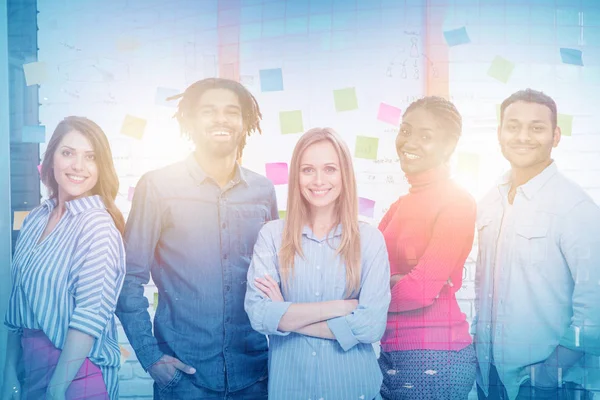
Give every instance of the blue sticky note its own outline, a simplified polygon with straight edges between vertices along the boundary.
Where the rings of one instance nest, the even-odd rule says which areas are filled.
[[[448,31],[444,31],[444,36],[448,46],[455,46],[463,44],[467,44],[471,42],[465,27]]]
[[[560,48],[560,51],[562,62],[566,64],[570,64],[574,65],[583,66],[582,55],[582,51],[580,50],[569,48]]]
[[[22,143],[45,143],[45,126],[41,125],[36,125],[34,126],[23,126],[22,131]]]
[[[167,101],[166,99],[173,96],[180,94],[182,92],[177,89],[161,87],[158,87],[156,91],[155,104],[158,105],[170,107],[176,107],[179,100],[173,100]]]
[[[261,84],[261,92],[282,91],[283,89],[283,84],[282,71],[280,67],[276,69],[267,69],[259,71]]]

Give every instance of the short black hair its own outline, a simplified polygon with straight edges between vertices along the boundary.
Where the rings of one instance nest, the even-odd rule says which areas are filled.
[[[508,106],[516,102],[520,101],[539,104],[543,105],[549,108],[551,112],[551,118],[552,128],[556,130],[557,122],[557,107],[555,101],[549,96],[542,92],[528,88],[526,89],[515,92],[503,101],[500,108],[500,126],[502,126],[505,111]]]
[[[193,139],[190,135],[191,125],[190,118],[196,111],[197,104],[201,97],[207,90],[214,89],[226,89],[232,91],[237,95],[241,105],[244,134],[238,152],[238,158],[240,158],[246,143],[246,139],[251,133],[256,131],[261,134],[260,120],[262,119],[260,108],[255,98],[243,85],[236,81],[222,78],[208,78],[196,82],[189,86],[182,94],[171,97],[168,100],[181,98],[178,104],[178,109],[174,116],[179,121],[181,132],[189,139]]]
[[[450,101],[442,97],[436,96],[426,96],[411,103],[405,111],[403,116],[405,116],[412,111],[422,108],[432,113],[447,130],[450,133],[456,138],[459,138],[462,132],[462,117],[454,104]]]

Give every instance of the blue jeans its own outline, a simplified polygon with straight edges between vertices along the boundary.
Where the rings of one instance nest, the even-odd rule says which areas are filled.
[[[175,375],[171,381],[164,387],[160,388],[155,381],[154,386],[154,399],[159,400],[185,400],[208,399],[212,400],[216,399],[223,400],[268,400],[268,378],[265,377],[248,387],[238,391],[234,392],[225,391],[221,392],[214,391],[195,385],[190,376],[177,370]]]
[[[554,388],[550,389],[538,388],[531,386],[530,381],[525,381],[520,387],[516,400],[587,400],[592,398],[590,392],[572,383],[566,383],[560,388]],[[508,396],[506,390],[497,373],[495,366],[491,364],[489,380],[489,395],[486,397],[482,389],[477,385],[478,400],[508,400]]]

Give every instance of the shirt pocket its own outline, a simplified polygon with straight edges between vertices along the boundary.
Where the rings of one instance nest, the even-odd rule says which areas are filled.
[[[525,267],[542,263],[547,260],[547,254],[549,238],[548,235],[549,225],[544,223],[533,225],[517,225],[515,228],[515,236],[514,257],[518,264]]]

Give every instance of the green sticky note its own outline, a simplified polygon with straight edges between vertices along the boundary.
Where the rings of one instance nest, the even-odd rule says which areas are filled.
[[[457,169],[458,173],[468,175],[477,176],[479,169],[480,162],[480,158],[478,154],[473,153],[459,152],[457,162]]]
[[[501,121],[501,105],[499,104],[497,105],[496,106],[496,114],[498,125],[500,125]]]
[[[346,88],[342,89],[334,90],[334,97],[335,107],[337,112],[348,111],[358,109],[358,105],[356,93],[355,88]]]
[[[507,83],[515,67],[515,64],[504,58],[499,56],[496,56],[488,70],[488,75],[493,78],[494,78],[503,83]]]
[[[561,131],[562,136],[571,136],[572,134],[572,130],[573,116],[571,115],[561,114],[559,113],[557,117],[557,123],[561,130]]]
[[[296,110],[292,111],[283,111],[279,113],[281,133],[284,134],[302,133],[304,130],[303,125],[302,114],[302,110]]]
[[[157,309],[158,303],[158,292],[155,292],[154,295],[154,300],[153,305],[155,310]]]
[[[360,158],[373,160],[377,159],[377,155],[379,138],[373,137],[357,136],[356,140],[355,149],[355,157]]]
[[[280,210],[278,211],[279,215],[279,219],[285,219],[287,212],[286,210]]]

